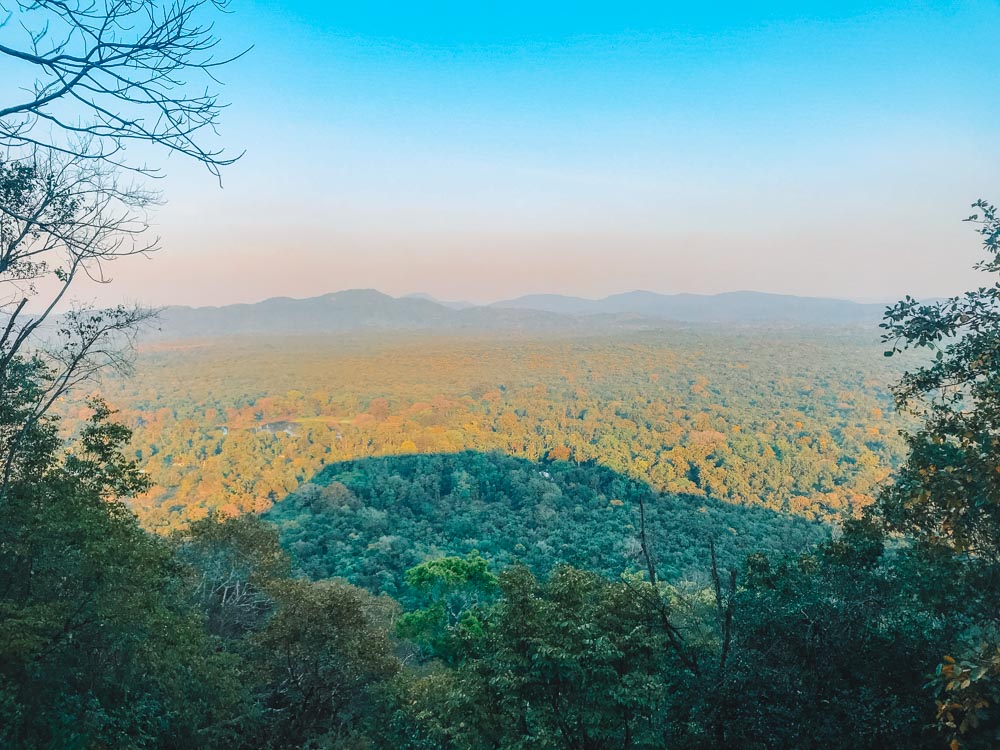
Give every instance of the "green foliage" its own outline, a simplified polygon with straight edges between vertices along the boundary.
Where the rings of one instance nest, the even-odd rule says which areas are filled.
[[[736,599],[733,647],[725,668],[720,673],[718,691],[706,697],[708,709],[721,721],[727,746],[745,748],[851,747],[856,748],[939,748],[940,738],[927,728],[933,711],[931,697],[923,688],[924,676],[934,657],[934,642],[947,630],[930,605],[935,596],[932,580],[924,576],[924,564],[914,557],[885,553],[881,531],[871,523],[854,522],[846,526],[843,536],[804,556],[774,563],[759,555],[751,559]]]
[[[113,412],[97,400],[75,441],[64,450],[51,417],[24,421],[21,403],[31,403],[31,388],[47,374],[39,364],[15,360],[6,371],[8,388],[0,394],[1,436],[14,436],[20,445],[0,507],[0,746],[23,748],[218,748],[359,747],[372,720],[376,690],[400,668],[390,638],[396,605],[342,582],[292,580],[288,558],[279,546],[276,531],[255,518],[206,519],[168,540],[146,533],[122,501],[125,494],[144,490],[148,479],[122,452],[130,431],[112,420]]]
[[[910,535],[921,545],[944,549],[953,555],[955,575],[944,584],[963,593],[947,616],[960,634],[940,643],[939,664],[933,683],[938,699],[938,718],[952,739],[953,747],[993,747],[1000,738],[1000,718],[995,707],[1000,695],[1000,675],[996,654],[1000,638],[1000,496],[1000,282],[1000,215],[995,207],[979,200],[969,221],[977,227],[987,257],[975,268],[993,276],[993,283],[944,301],[924,305],[909,297],[887,311],[884,340],[892,345],[887,356],[909,348],[928,349],[935,353],[931,362],[907,373],[893,391],[899,406],[922,417],[922,426],[907,436],[909,453],[894,482],[879,498],[878,509],[890,529]]]
[[[464,632],[482,633],[481,605],[493,597],[498,587],[498,578],[488,570],[488,562],[474,550],[464,558],[450,557],[428,560],[405,572],[406,583],[417,592],[421,606],[402,615],[397,625],[397,634],[402,638],[418,644],[429,646],[440,656],[446,656],[448,648],[447,643],[456,628]]]
[[[476,551],[496,569],[520,563],[543,575],[563,562],[616,579],[623,571],[644,567],[637,541],[640,497],[646,502],[648,531],[656,550],[661,577],[704,580],[710,540],[716,540],[720,559],[727,568],[738,564],[749,551],[779,552],[800,550],[828,535],[826,526],[756,508],[742,508],[700,497],[664,495],[600,465],[559,462],[532,462],[499,454],[463,453],[446,455],[421,455],[361,460],[331,466],[263,516],[281,529],[282,541],[304,573],[313,578],[341,576],[369,590],[386,593],[409,605],[413,595],[403,582],[406,569],[444,555],[467,555]],[[440,568],[417,568],[415,575],[445,574]]]
[[[264,743],[250,735],[251,746],[274,748],[317,746],[324,747],[345,747],[360,741],[361,725],[374,719],[373,688],[396,673],[399,668],[388,633],[395,606],[392,602],[338,581],[309,582],[298,580],[276,581],[271,590],[277,609],[264,628],[252,636],[249,661],[264,725]]]
[[[261,627],[275,607],[269,591],[274,581],[288,578],[290,571],[289,559],[279,545],[276,531],[252,516],[222,520],[212,516],[193,524],[187,529],[172,536],[177,559],[192,570],[192,604],[204,614],[207,630],[227,646]]]
[[[963,646],[963,656],[957,660],[951,656],[945,656],[936,671],[932,685],[938,702],[937,720],[953,736],[952,747],[975,747],[992,748],[1000,738],[990,714],[1000,702],[1000,650],[998,633],[994,631],[975,633],[980,637],[970,638],[971,633],[966,633],[966,642]]]
[[[210,517],[173,536],[177,558],[190,567],[191,598],[218,650],[230,656],[236,676],[245,691],[241,717],[232,724],[232,747],[253,748],[319,747],[346,748],[362,741],[373,718],[378,689],[400,669],[390,636],[398,605],[384,597],[376,597],[343,581],[329,580],[314,582],[291,578],[288,558],[279,546],[276,529],[251,516],[228,519]]]
[[[523,566],[501,572],[497,602],[477,611],[479,630],[452,629],[429,653],[449,666],[414,671],[398,688],[384,743],[396,747],[482,748],[729,747],[776,750],[806,747],[940,748],[941,738],[929,726],[934,700],[923,686],[926,667],[934,658],[936,641],[953,630],[942,617],[952,603],[939,596],[932,560],[917,552],[887,551],[878,526],[861,521],[848,524],[841,537],[795,557],[752,556],[729,603],[725,592],[717,599],[713,586],[654,589],[640,580],[611,581],[586,571],[562,567],[541,583]]]
[[[496,586],[496,577],[488,572],[488,563],[474,550],[464,558],[449,557],[427,561],[405,572],[406,584],[437,599],[468,587],[489,590]]]
[[[43,396],[53,375],[40,360],[14,357],[0,371],[0,455],[3,461],[3,474],[0,486],[0,501],[5,496],[12,482],[25,481],[41,475],[49,469],[61,445],[57,419],[36,416],[36,405]]]
[[[881,496],[881,510],[894,529],[1000,561],[1000,428],[1000,285],[993,284],[941,302],[923,305],[909,297],[888,311],[884,339],[894,345],[887,355],[911,347],[931,349],[936,354],[931,363],[908,372],[893,391],[899,405],[924,417],[923,426],[908,437],[909,454],[892,488]],[[978,223],[988,258],[977,265],[978,270],[1000,275],[1000,221],[995,208],[979,201],[983,215],[970,218]]]
[[[664,633],[656,627],[645,599],[624,583],[613,583],[595,574],[566,567],[557,569],[545,582],[539,582],[526,568],[518,566],[505,571],[499,576],[500,597],[494,606],[484,611],[481,631],[457,631],[451,645],[455,670],[450,673],[436,671],[414,678],[397,710],[396,727],[405,727],[404,738],[392,739],[401,747],[481,748],[547,747],[552,748],[663,747],[664,732],[670,724],[673,692],[684,681]]]
[[[134,465],[123,458],[121,446],[129,434],[109,421],[110,411],[100,403],[68,455],[59,451],[52,420],[40,420],[26,432],[19,454],[22,458],[0,504],[0,745],[15,747],[140,747],[147,737],[170,737],[164,746],[206,745],[224,734],[215,723],[216,716],[232,709],[240,691],[227,669],[225,659],[213,651],[196,613],[186,606],[180,570],[163,541],[147,535],[119,499],[118,493],[142,489],[144,481]],[[22,361],[6,372],[20,374],[25,389],[41,374]],[[3,391],[9,414],[17,415],[17,389]]]

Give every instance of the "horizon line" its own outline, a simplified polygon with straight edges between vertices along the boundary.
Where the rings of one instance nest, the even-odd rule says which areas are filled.
[[[899,299],[882,299],[841,297],[760,291],[752,289],[736,289],[712,293],[686,292],[664,292],[635,288],[598,297],[593,297],[555,292],[532,292],[486,302],[475,302],[468,299],[450,299],[436,296],[427,292],[417,291],[396,295],[385,292],[375,287],[350,287],[302,297],[286,295],[275,295],[248,301],[240,301],[214,305],[170,304],[158,306],[164,308],[176,307],[193,309],[230,307],[244,305],[254,305],[277,300],[304,301],[352,292],[373,292],[396,300],[409,299],[420,299],[446,307],[459,304],[471,307],[493,307],[506,302],[513,302],[535,297],[551,297],[592,302],[599,302],[615,297],[633,294],[648,294],[663,297],[691,297],[710,298],[741,294],[748,294],[764,296],[842,302],[865,306],[890,306]],[[926,301],[949,298],[941,295],[922,298]]]

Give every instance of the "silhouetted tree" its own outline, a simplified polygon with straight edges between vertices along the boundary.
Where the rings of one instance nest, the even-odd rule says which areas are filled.
[[[909,371],[893,390],[898,405],[922,418],[924,423],[907,437],[909,453],[893,484],[879,498],[879,508],[890,529],[914,536],[919,544],[945,551],[954,557],[956,574],[944,585],[966,593],[949,612],[949,619],[964,630],[964,638],[941,649],[957,649],[944,657],[938,669],[939,720],[951,733],[953,747],[994,747],[1000,728],[1000,718],[985,711],[1000,702],[1000,501],[1000,282],[1000,215],[995,207],[980,199],[968,220],[976,226],[987,255],[975,268],[993,276],[990,284],[943,301],[922,303],[908,296],[886,312],[884,340],[892,345],[887,357],[907,349],[928,349],[934,353],[932,361]]]

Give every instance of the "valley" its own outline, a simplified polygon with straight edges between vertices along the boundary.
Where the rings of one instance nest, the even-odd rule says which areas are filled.
[[[872,334],[849,327],[757,327],[730,334],[723,325],[665,325],[645,331],[457,334],[451,331],[369,331],[291,336],[257,335],[144,344],[133,377],[106,382],[106,396],[134,432],[132,450],[154,486],[131,504],[146,527],[165,532],[214,513],[231,515],[268,512],[333,465],[365,459],[474,452],[612,471],[660,496],[680,495],[829,523],[853,516],[868,504],[903,453],[898,419],[885,385],[897,376],[899,362],[886,360]]]

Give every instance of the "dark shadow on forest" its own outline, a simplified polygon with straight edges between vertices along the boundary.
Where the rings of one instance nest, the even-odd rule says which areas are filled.
[[[740,566],[748,553],[794,554],[830,535],[827,525],[757,507],[740,506],[704,497],[659,493],[648,485],[593,462],[532,461],[496,452],[456,452],[363,458],[329,465],[263,515],[277,527],[300,572],[312,578],[342,577],[372,591],[405,597],[404,572],[425,559],[479,551],[497,569],[521,562],[541,575],[562,562],[613,577],[643,568],[638,538],[640,498],[646,506],[647,526],[661,579],[704,583],[709,575],[709,543],[715,544],[720,566]]]

